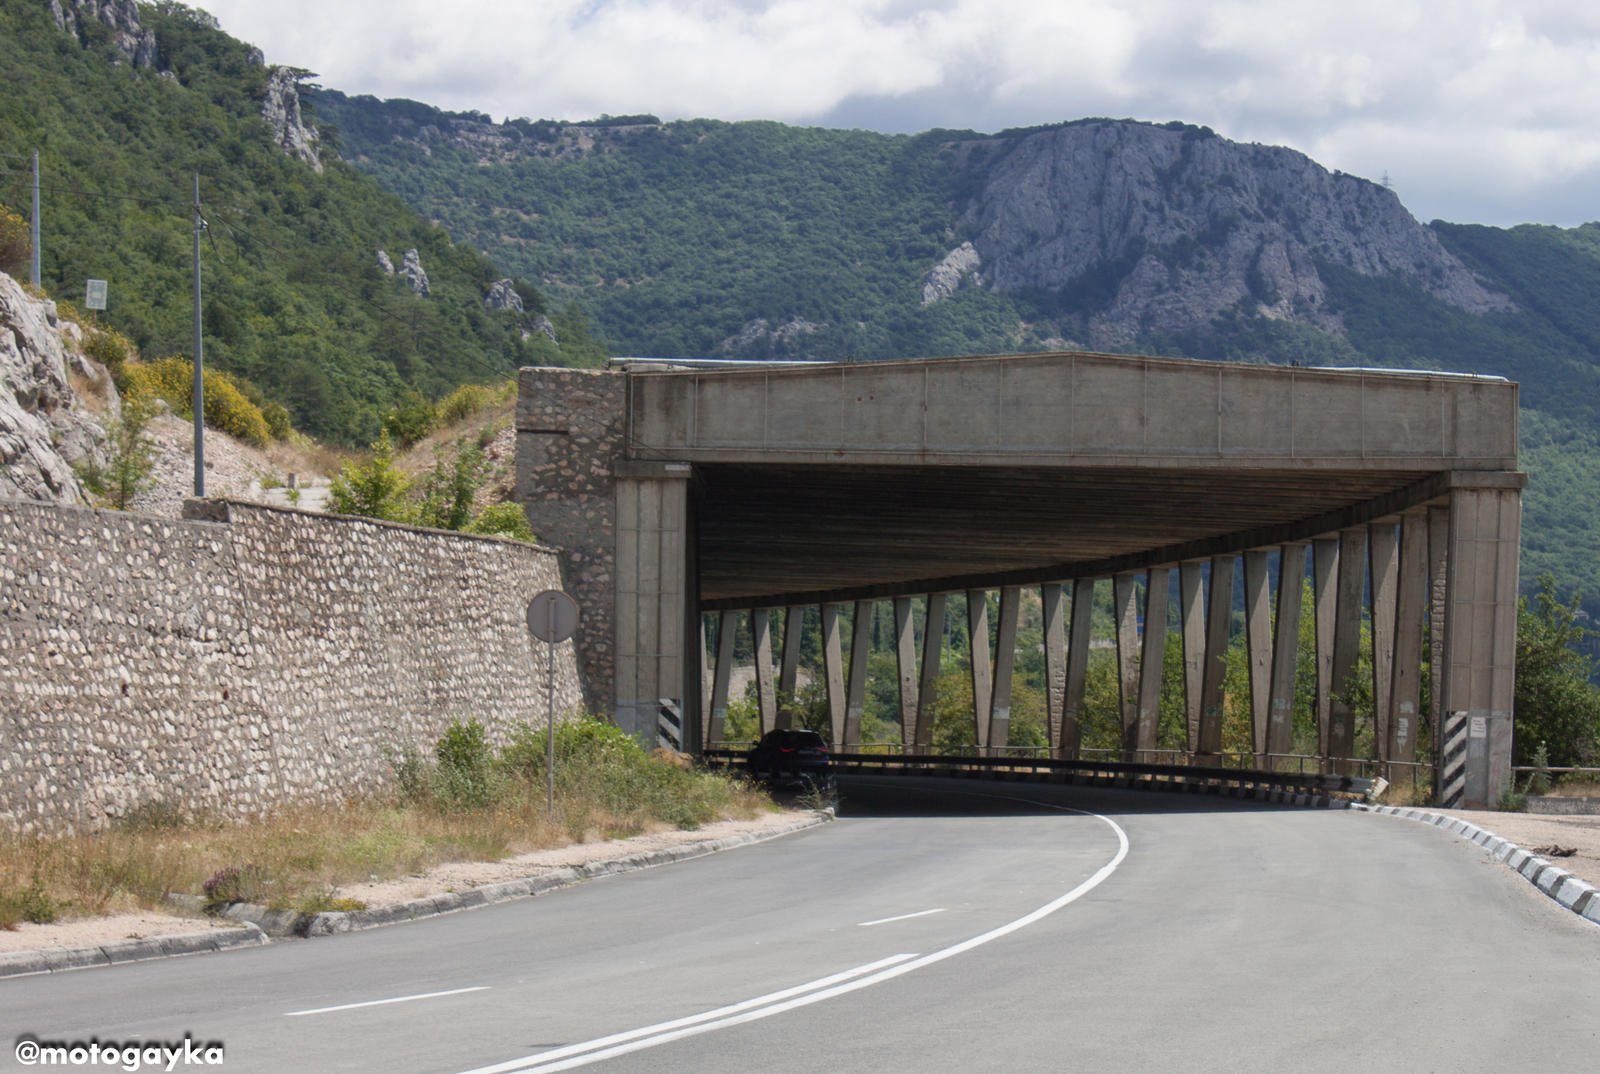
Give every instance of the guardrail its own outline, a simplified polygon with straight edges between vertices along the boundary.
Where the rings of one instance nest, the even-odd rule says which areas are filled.
[[[849,753],[832,755],[829,766],[835,774],[889,774],[962,777],[1067,783],[1153,790],[1167,790],[1255,797],[1254,791],[1328,795],[1333,794],[1365,795],[1373,791],[1376,780],[1337,774],[1279,772],[1237,768],[1108,761],[1010,757]],[[710,760],[737,761],[744,759],[744,750],[704,750],[704,756]]]

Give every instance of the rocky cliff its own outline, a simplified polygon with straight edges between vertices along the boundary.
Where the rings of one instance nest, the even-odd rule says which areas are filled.
[[[1469,313],[1513,310],[1508,297],[1490,291],[1406,211],[1393,191],[1359,177],[1328,171],[1301,153],[1285,148],[1235,143],[1192,125],[1089,120],[1021,136],[961,142],[956,167],[985,166],[987,178],[959,221],[972,238],[931,269],[923,290],[923,302],[937,301],[964,286],[1059,291],[1069,309],[1076,300],[1092,348],[1128,347],[1142,332],[1199,329],[1232,307],[1342,333],[1339,315],[1328,308],[1319,264],[1335,264],[1367,276],[1399,276]]]
[[[299,93],[299,82],[305,73],[285,66],[277,66],[272,70],[261,108],[261,115],[273,132],[274,143],[288,155],[303,161],[319,174],[324,170],[320,160],[318,136],[314,128],[303,121]],[[265,65],[258,50],[253,50],[250,59]]]
[[[48,0],[51,13],[58,29],[69,33],[83,44],[83,23],[88,22],[99,23],[109,30],[116,49],[136,68],[148,68],[155,64],[157,57],[157,38],[153,31],[143,28],[139,21],[136,0],[66,0],[66,6],[59,0]]]
[[[107,370],[80,354],[78,327],[58,317],[55,303],[30,297],[13,278],[0,272],[0,496],[66,503],[80,503],[85,497],[71,464],[81,460],[104,466],[106,436],[74,386],[71,374],[113,414],[119,402]]]

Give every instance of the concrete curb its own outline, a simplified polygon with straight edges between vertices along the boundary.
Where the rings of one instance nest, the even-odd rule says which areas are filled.
[[[1481,846],[1563,907],[1593,923],[1600,924],[1600,894],[1596,888],[1550,862],[1495,834],[1461,819],[1425,810],[1387,806],[1376,806],[1356,803],[1350,807],[1363,811],[1402,817],[1434,825]]]
[[[248,922],[236,929],[216,929],[203,932],[173,934],[96,946],[69,948],[45,948],[0,954],[0,977],[64,971],[95,966],[109,966],[123,963],[265,945],[271,942],[259,926]]]

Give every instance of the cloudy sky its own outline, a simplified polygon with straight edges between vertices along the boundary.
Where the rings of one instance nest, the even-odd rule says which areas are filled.
[[[992,131],[1090,115],[1209,124],[1228,138],[1292,146],[1328,166],[1380,180],[1385,173],[1417,218],[1506,225],[1529,221],[1566,225],[1600,219],[1600,5],[1551,0],[948,0],[456,0],[199,0],[234,35],[263,47],[270,62],[310,67],[327,87],[511,116],[572,119],[652,111],[664,119],[702,116],[910,132],[937,126]]]

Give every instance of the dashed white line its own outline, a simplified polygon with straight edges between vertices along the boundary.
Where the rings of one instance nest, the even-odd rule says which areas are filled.
[[[459,989],[360,1002],[292,1012],[286,1012],[285,1016],[299,1016],[333,1012],[337,1011],[453,995],[488,989],[493,986],[474,986]]]
[[[857,927],[864,927],[910,919],[938,913],[945,912],[945,908],[932,909],[859,923]]]

